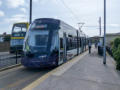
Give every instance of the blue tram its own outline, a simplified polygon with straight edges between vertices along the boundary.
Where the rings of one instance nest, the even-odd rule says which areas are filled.
[[[57,66],[63,63],[77,55],[84,51],[84,47],[88,44],[85,44],[85,42],[86,36],[84,35],[76,29],[60,20],[49,18],[42,18],[34,20],[32,24],[31,24],[29,29],[26,35],[24,42],[24,48],[23,46],[24,55],[21,61],[21,62],[25,67],[34,68],[46,67],[53,66]]]

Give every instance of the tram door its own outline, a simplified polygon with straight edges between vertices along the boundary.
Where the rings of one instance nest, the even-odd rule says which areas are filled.
[[[59,59],[59,64],[61,64],[66,61],[66,33],[63,33],[63,37],[60,37],[60,46]]]
[[[77,56],[79,53],[79,34],[77,29]]]
[[[67,60],[67,56],[66,45],[66,33],[63,33],[63,54],[64,60],[63,58],[64,62]]]

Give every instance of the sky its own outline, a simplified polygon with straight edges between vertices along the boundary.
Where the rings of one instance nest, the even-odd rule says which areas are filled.
[[[89,36],[94,36],[99,35],[99,25],[98,21],[100,16],[102,19],[102,35],[103,33],[103,1],[105,0],[33,0],[33,20],[37,18],[52,18],[59,19],[76,28],[77,30],[78,28],[78,23],[84,23],[83,28],[82,26],[82,31]],[[3,34],[3,32],[11,33],[12,27],[13,24],[17,22],[28,22],[29,20],[29,0],[0,0],[0,34]],[[120,0],[106,0],[107,2],[107,33],[116,33],[120,32],[120,10],[119,12],[120,6]]]

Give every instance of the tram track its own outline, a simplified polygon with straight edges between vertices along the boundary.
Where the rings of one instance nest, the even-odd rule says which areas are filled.
[[[0,90],[20,90],[34,81],[44,75],[48,72],[52,70],[52,68],[46,69],[45,68],[41,69],[28,69],[22,66],[19,66],[19,67],[8,70],[6,70],[2,72],[0,72]]]
[[[51,71],[52,68],[48,69],[49,68],[45,69],[46,68],[42,69],[28,69],[22,66],[15,63],[16,61],[16,55],[14,54],[4,53],[0,53],[0,71],[1,69],[0,74],[0,90],[20,90],[34,81],[44,75],[48,72]],[[19,64],[21,63],[18,61],[22,61],[20,60],[21,58],[19,54],[18,53],[17,59]],[[11,68],[11,66],[15,66],[18,65],[17,67],[13,68]],[[6,69],[7,68],[9,69]]]

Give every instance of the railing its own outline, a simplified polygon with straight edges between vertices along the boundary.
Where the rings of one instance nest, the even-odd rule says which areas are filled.
[[[22,63],[21,62],[21,56],[23,55],[16,53],[18,52],[11,54],[8,52],[0,52],[0,69],[8,67],[14,65]]]

